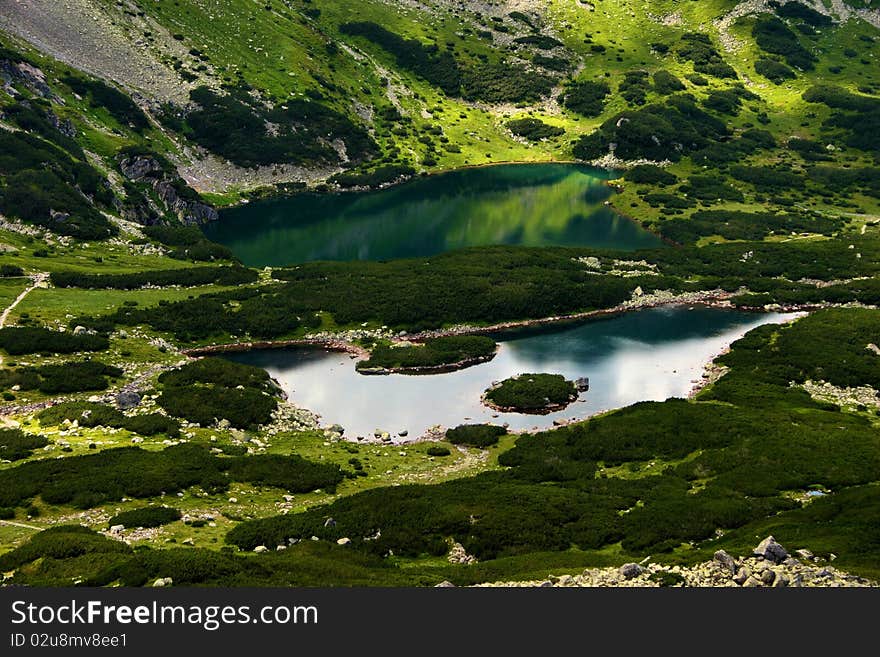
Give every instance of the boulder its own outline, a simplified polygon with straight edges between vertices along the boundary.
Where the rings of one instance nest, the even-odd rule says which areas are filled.
[[[744,585],[745,581],[749,578],[751,574],[749,569],[744,567],[737,572],[733,578],[733,581],[740,585]]]
[[[113,533],[120,533],[125,529],[124,525],[120,524],[117,524],[110,527],[110,532]]]
[[[724,550],[719,550],[714,553],[714,561],[726,570],[730,572],[732,575],[736,573],[737,567],[734,558]]]
[[[136,407],[140,404],[142,399],[141,395],[134,391],[129,390],[125,390],[117,393],[115,400],[117,407],[121,410],[128,410]]]
[[[435,588],[453,588],[456,586],[455,585],[447,580],[445,580],[435,585]]]
[[[742,586],[746,588],[759,587],[761,586],[760,580],[759,580],[753,576],[749,576],[745,581]]]
[[[766,538],[754,549],[753,554],[773,563],[780,563],[784,561],[788,558],[788,553],[780,544],[776,542],[775,538],[771,535]]]
[[[764,570],[761,574],[761,580],[764,585],[772,585],[776,579],[776,574],[773,570],[768,568]]]
[[[351,539],[347,537],[342,537],[337,540],[337,544],[341,546],[346,546],[350,544],[351,544]]]
[[[267,547],[263,545],[258,545],[260,546],[256,546],[253,550],[253,552],[257,553],[261,553],[269,551]]]
[[[619,568],[619,574],[628,580],[637,577],[643,573],[644,569],[637,563],[626,563]]]

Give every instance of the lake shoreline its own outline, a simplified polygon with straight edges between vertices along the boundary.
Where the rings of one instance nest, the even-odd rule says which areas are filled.
[[[488,334],[540,327],[551,327],[558,324],[587,322],[596,319],[611,318],[631,312],[669,306],[699,306],[756,313],[783,312],[807,312],[833,306],[833,304],[797,304],[788,306],[760,307],[734,307],[729,300],[737,293],[720,291],[702,291],[659,299],[646,297],[644,302],[629,301],[614,307],[548,317],[504,322],[487,326],[474,326],[462,325],[393,337],[394,342],[406,341],[418,342],[441,337]],[[200,346],[181,350],[182,354],[193,357],[270,349],[281,349],[291,347],[318,348],[346,353],[359,359],[369,358],[369,352],[366,348],[341,338],[322,337],[314,338],[304,337],[295,339],[235,342]],[[471,359],[466,359],[462,367],[444,371],[455,371],[476,363],[468,363]],[[457,364],[430,367],[449,367]]]

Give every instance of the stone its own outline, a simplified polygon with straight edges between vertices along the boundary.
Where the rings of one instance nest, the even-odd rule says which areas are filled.
[[[350,544],[351,544],[351,539],[347,537],[342,537],[337,540],[337,544],[341,546],[346,546]]]
[[[75,335],[83,335],[87,333],[87,329],[80,325],[78,325],[74,328],[73,333]]]
[[[732,556],[722,549],[715,552],[713,557],[714,561],[726,570],[732,575],[736,573],[737,569],[736,563]]]
[[[260,546],[256,546],[253,550],[253,552],[257,553],[261,553],[269,551],[267,547],[263,545],[258,545]]]
[[[181,542],[183,543],[181,544],[190,546],[194,545],[194,539],[190,537],[188,537]]]
[[[781,563],[788,557],[788,553],[771,535],[766,538],[754,549],[753,554],[761,557],[773,563]]]
[[[550,580],[545,580],[540,583],[538,586],[542,588],[553,587],[553,582],[549,581]]]
[[[639,564],[635,563],[626,563],[619,568],[619,574],[628,580],[637,577],[642,574],[644,570]]]
[[[134,391],[126,390],[117,393],[115,400],[117,407],[121,410],[128,410],[136,407],[140,404],[142,399],[141,395]]]
[[[802,558],[811,561],[815,559],[814,554],[810,550],[806,549],[796,549],[796,554]]]
[[[120,524],[117,524],[110,527],[110,532],[113,533],[120,533],[125,529],[124,525]]]
[[[445,580],[435,585],[435,588],[453,588],[456,586],[455,585],[447,580]]]
[[[778,573],[772,586],[775,588],[787,587],[789,583],[789,579],[787,575],[780,573]]]
[[[152,585],[154,587],[163,587],[170,586],[173,582],[172,578],[168,577],[166,578],[160,578],[156,579]]]
[[[760,581],[756,578],[750,575],[745,581],[742,586],[745,588],[760,587],[761,585]]]
[[[737,572],[733,578],[733,581],[742,586],[749,577],[750,577],[751,573],[749,569],[744,567]]]
[[[773,570],[768,568],[761,573],[761,579],[762,583],[769,586],[773,584],[776,579],[776,574]]]
[[[335,527],[336,525],[336,520],[331,517],[324,522],[324,527]]]

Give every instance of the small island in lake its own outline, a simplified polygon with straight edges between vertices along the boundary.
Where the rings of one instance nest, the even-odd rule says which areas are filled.
[[[484,404],[498,411],[539,414],[545,414],[563,409],[578,398],[578,385],[557,374],[545,374],[527,373],[506,379],[486,390],[482,398]]]
[[[356,368],[360,374],[389,374],[393,373],[412,374],[430,374],[457,370],[491,360],[496,355],[497,345],[493,339],[485,336],[448,336],[417,342],[409,342],[378,345],[372,349],[369,359],[358,362]]]

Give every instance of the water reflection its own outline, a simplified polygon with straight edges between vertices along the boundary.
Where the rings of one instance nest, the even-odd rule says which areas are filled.
[[[341,423],[346,429],[346,436],[368,435],[378,428],[395,434],[405,429],[412,439],[433,425],[453,426],[465,422],[508,422],[513,430],[552,426],[553,420],[584,417],[602,410],[621,407],[640,401],[686,396],[702,373],[704,364],[737,338],[760,324],[788,322],[795,314],[753,314],[700,307],[690,309],[678,306],[646,310],[547,332],[504,336],[500,352],[493,361],[457,372],[427,376],[364,376],[356,373],[353,361],[345,354],[300,349],[266,350],[230,356],[266,369],[277,378],[295,403],[320,413],[326,423]],[[481,394],[491,382],[525,372],[554,372],[570,378],[589,376],[591,387],[577,402],[562,411],[544,416],[497,413],[479,404]]]
[[[609,173],[576,165],[542,164],[538,165],[512,165],[463,170],[417,180],[407,184],[375,192],[328,195],[307,194],[250,204],[223,212],[221,220],[204,228],[209,238],[229,246],[242,261],[251,266],[279,265],[316,260],[388,259],[431,255],[462,247],[498,244],[538,246],[553,245],[586,246],[632,250],[662,245],[657,237],[603,206],[612,191],[605,185]]]

